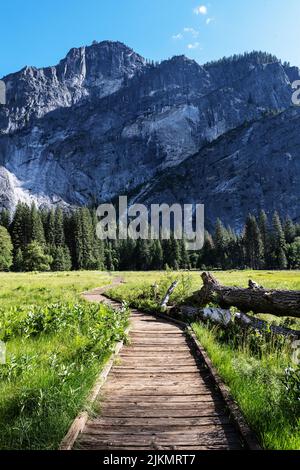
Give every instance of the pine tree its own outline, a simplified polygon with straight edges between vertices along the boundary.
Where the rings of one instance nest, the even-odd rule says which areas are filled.
[[[70,271],[72,267],[72,265],[70,253],[67,247],[65,246],[57,246],[59,247],[54,247],[51,251],[51,255],[53,259],[51,266],[52,271]]]
[[[113,249],[112,251],[111,243],[107,243],[106,247],[105,248],[105,266],[108,271],[114,271],[115,269],[113,254]]]
[[[39,211],[41,219],[43,226],[45,237],[45,238],[47,242],[47,238],[46,236],[48,229],[48,222],[49,210],[42,208],[44,209],[39,209]]]
[[[29,272],[36,271],[42,272],[45,271],[50,271],[50,266],[52,262],[51,256],[45,254],[43,246],[34,241],[29,244],[26,247],[23,254],[23,262],[24,270]]]
[[[100,270],[104,269],[105,260],[104,251],[104,244],[103,240],[99,239],[97,235],[97,225],[98,221],[97,217],[96,212],[94,209],[91,213],[92,222],[93,230],[93,256],[96,262],[96,268]]]
[[[285,222],[284,229],[285,239],[288,244],[292,243],[296,237],[296,227],[290,217],[288,217]]]
[[[7,230],[4,226],[0,226],[0,271],[8,271],[10,268],[12,264],[13,260],[12,251],[13,253],[13,247],[12,243],[11,238]]]
[[[249,215],[246,222],[244,233],[244,241],[246,252],[246,261],[250,268],[255,269],[261,269],[263,265],[264,255],[263,243],[258,225],[255,216]]]
[[[75,246],[75,229],[76,225],[75,220],[75,214],[73,213],[70,214],[64,213],[64,229],[66,245],[68,247],[70,254],[72,262],[72,269],[77,269],[76,251]]]
[[[57,247],[62,247],[65,245],[64,224],[63,213],[62,209],[58,207],[55,211],[54,218],[54,242],[56,246]]]
[[[30,241],[36,241],[38,244],[43,245],[45,244],[45,238],[44,229],[42,221],[41,216],[34,203],[33,203],[31,207],[30,218],[31,232]]]
[[[264,253],[264,257],[263,261],[264,267],[268,266],[270,263],[270,244],[269,227],[269,223],[267,215],[264,210],[262,210],[259,215],[259,217],[258,224],[261,236],[263,247]]]
[[[204,244],[202,250],[201,250],[198,258],[197,267],[201,269],[211,268],[214,267],[215,263],[215,245],[212,237],[208,231],[205,231],[204,240]]]
[[[286,254],[284,249],[282,248],[280,248],[277,259],[278,264],[278,268],[281,270],[283,270],[287,268],[288,264]]]
[[[233,261],[233,265],[237,270],[237,268],[244,269],[246,266],[245,252],[244,241],[243,237],[241,235],[237,237],[236,242],[231,252],[231,254]]]
[[[280,248],[284,249],[286,244],[285,236],[281,221],[278,213],[276,212],[275,211],[273,218],[273,237],[275,244],[275,248]]]
[[[179,269],[181,263],[181,259],[180,246],[179,241],[175,238],[173,233],[172,233],[169,240],[164,240],[163,239],[162,244],[164,255],[164,265],[167,265],[169,268],[174,269]]]
[[[273,260],[272,267],[281,269],[285,269],[287,265],[286,254],[285,256],[286,250],[286,243],[285,236],[281,221],[278,213],[276,211],[273,216],[272,243],[272,256]]]
[[[238,238],[234,230],[230,227],[228,227],[227,231],[228,235],[227,252],[228,250],[227,263],[227,269],[232,268],[233,268],[239,265],[240,260],[236,257],[238,253],[237,248],[237,244]]]
[[[148,270],[150,265],[150,263],[151,257],[150,259],[149,245],[147,240],[138,239],[136,243],[135,255],[136,265],[137,269],[143,271]]]
[[[112,240],[111,243],[111,248],[113,260],[115,270],[119,270],[120,260],[119,248],[120,244],[118,240]]]
[[[215,247],[216,262],[216,266],[222,268],[223,270],[226,269],[227,259],[228,256],[227,253],[229,238],[228,233],[224,226],[220,220],[221,219],[217,219],[215,229],[214,241]]]
[[[16,272],[21,272],[24,270],[24,266],[23,253],[20,247],[16,252],[14,257],[13,264],[13,270]]]
[[[56,240],[55,231],[55,213],[53,209],[49,212],[48,217],[47,226],[46,235],[47,243],[54,248]]]
[[[288,267],[291,269],[300,269],[300,237],[296,237],[294,241],[288,247]]]
[[[15,254],[20,247],[23,250],[30,242],[31,238],[31,219],[30,208],[26,204],[18,202],[16,209],[10,229],[11,238],[13,243],[14,250]]]
[[[136,264],[135,253],[136,245],[135,241],[129,238],[126,240],[122,240],[119,245],[119,266],[120,270],[135,270],[136,268]]]
[[[164,259],[162,246],[160,240],[153,240],[150,251],[151,257],[151,269],[156,270],[161,270],[163,267],[163,259]]]
[[[186,242],[184,238],[179,242],[180,250],[180,268],[185,269],[190,269],[190,261],[189,252],[187,251]]]
[[[0,226],[2,226],[9,230],[10,224],[10,214],[8,210],[4,209],[2,209],[0,213]]]
[[[93,225],[91,215],[88,208],[81,208],[76,211],[74,218],[74,228],[75,232],[74,235],[74,239],[76,262],[76,267],[80,270],[84,270],[97,269],[97,261],[94,256],[94,240]]]

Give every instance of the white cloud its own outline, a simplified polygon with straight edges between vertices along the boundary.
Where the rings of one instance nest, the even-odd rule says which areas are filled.
[[[206,21],[207,26],[208,25],[215,20],[213,19],[215,18],[207,18]]]
[[[206,15],[208,12],[208,10],[206,6],[205,5],[201,5],[199,6],[194,9],[194,13],[197,15]]]
[[[172,39],[176,40],[180,40],[183,39],[183,34],[181,33],[175,35],[174,36],[173,34]]]
[[[173,35],[172,38],[174,41],[182,40],[185,36],[190,35],[194,38],[198,38],[199,34],[199,31],[191,27],[185,27],[182,32]]]
[[[196,29],[189,27],[185,27],[183,31],[186,33],[190,33],[194,38],[197,38],[199,35],[199,31],[195,30]]]
[[[200,46],[199,42],[196,42],[188,44],[187,48],[190,50],[196,49]]]

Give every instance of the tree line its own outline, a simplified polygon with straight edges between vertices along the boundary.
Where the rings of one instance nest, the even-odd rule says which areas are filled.
[[[24,203],[19,203],[13,216],[6,210],[0,212],[0,270],[20,272],[25,271],[121,270],[204,269],[300,269],[300,224],[295,223],[288,217],[283,221],[276,211],[270,219],[263,210],[258,217],[250,214],[247,218],[241,234],[226,226],[218,218],[213,233],[205,232],[205,239],[203,249],[197,252],[187,252],[185,240],[176,240],[173,235],[169,240],[122,240],[102,241],[96,237],[96,226],[98,222],[96,211],[85,207],[76,209],[72,212],[65,212],[60,208],[50,210],[38,209],[33,203],[31,207]]]

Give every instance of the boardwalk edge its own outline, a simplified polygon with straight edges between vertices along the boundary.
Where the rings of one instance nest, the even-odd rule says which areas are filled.
[[[115,346],[110,358],[98,377],[86,401],[88,405],[92,405],[95,401],[101,389],[105,383],[112,368],[114,364],[116,358],[124,345],[124,341],[119,341]],[[79,435],[83,430],[88,420],[89,416],[88,411],[81,411],[74,420],[69,429],[67,433],[61,442],[58,450],[62,450],[64,451],[72,449]],[[130,325],[125,332],[125,336],[128,336],[130,329]]]

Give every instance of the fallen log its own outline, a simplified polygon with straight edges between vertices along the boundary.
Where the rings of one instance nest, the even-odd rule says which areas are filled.
[[[282,326],[272,325],[266,321],[252,317],[252,316],[239,312],[233,314],[229,309],[225,309],[210,307],[200,309],[186,305],[183,305],[172,308],[169,312],[170,315],[189,322],[190,323],[199,320],[199,319],[205,322],[209,321],[219,326],[225,330],[235,323],[239,325],[243,329],[250,329],[265,333],[269,332],[275,336],[281,335],[293,340],[300,339],[300,331],[287,328]]]
[[[202,289],[194,294],[187,302],[198,306],[203,307],[210,303],[214,303],[218,305],[222,308],[236,307],[244,313],[251,311],[254,313],[266,313],[281,317],[293,317],[300,318],[300,291],[268,290],[260,286],[253,281],[249,281],[249,288],[230,287],[221,285],[211,273],[205,272],[202,275],[203,285]]]
[[[167,307],[168,302],[171,295],[174,291],[176,288],[178,284],[178,281],[174,281],[170,287],[168,288],[167,292],[160,305],[160,306],[162,310],[165,310]]]
[[[292,339],[292,340],[300,338],[300,331],[287,328],[282,326],[272,325],[268,322],[260,319],[255,318],[244,313],[235,313],[235,321],[239,324],[244,328],[251,328],[257,330],[261,332],[270,332],[273,336],[279,335],[288,337]]]

